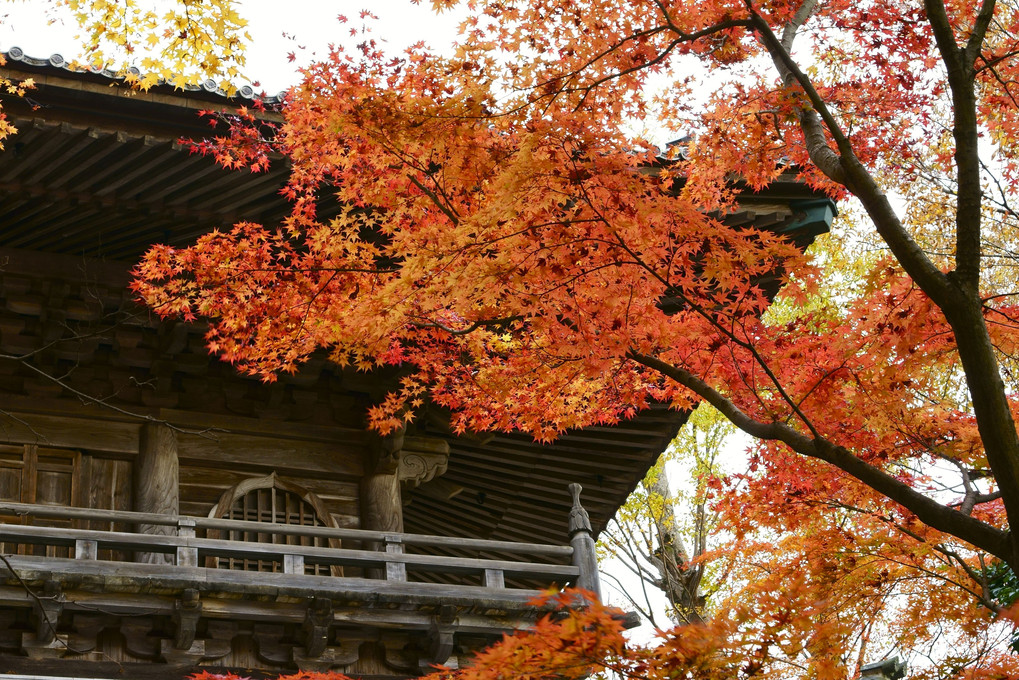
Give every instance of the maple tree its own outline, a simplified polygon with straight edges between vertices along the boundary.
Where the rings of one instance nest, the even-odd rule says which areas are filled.
[[[262,168],[275,153],[288,157],[293,215],[282,225],[239,224],[185,249],[154,248],[139,266],[136,290],[162,314],[207,319],[209,348],[249,372],[271,379],[323,347],[342,365],[404,367],[402,382],[370,415],[381,432],[399,427],[429,402],[451,410],[457,430],[521,429],[548,440],[567,428],[619,421],[660,400],[683,410],[704,399],[759,442],[746,474],[720,484],[740,484],[729,516],[781,531],[847,512],[861,529],[853,540],[877,541],[960,597],[959,627],[972,633],[1003,608],[993,597],[988,570],[998,561],[1019,572],[1019,543],[1009,528],[1019,520],[1019,438],[1016,431],[1015,185],[1019,168],[1019,109],[1013,91],[1019,44],[1019,8],[991,0],[912,3],[720,0],[696,3],[661,0],[476,0],[455,54],[442,56],[419,45],[400,57],[389,56],[369,34],[353,51],[336,46],[289,95],[283,124],[269,135],[256,112],[240,111],[232,136],[198,147],[230,166]],[[859,213],[852,242],[875,241],[882,250],[847,294],[825,295],[835,257],[812,260],[779,234],[727,226],[724,216],[738,206],[734,179],[759,190],[789,171]],[[633,132],[634,122],[652,117],[694,136],[665,163],[652,143]],[[762,321],[775,275],[786,284],[787,314]],[[702,624],[730,643],[749,624],[717,615]],[[338,217],[318,220],[317,202],[329,194],[340,202]],[[934,617],[930,585],[916,605]],[[837,542],[817,554],[816,566],[838,551]],[[823,614],[805,605],[814,628]],[[832,568],[858,572],[843,559]]]

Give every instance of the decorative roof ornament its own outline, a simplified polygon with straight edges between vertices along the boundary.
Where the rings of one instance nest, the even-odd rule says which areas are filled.
[[[588,513],[581,503],[580,496],[583,487],[577,483],[571,483],[568,487],[573,499],[573,504],[569,516],[569,535],[571,538],[577,533],[581,531],[592,532],[592,527]]]

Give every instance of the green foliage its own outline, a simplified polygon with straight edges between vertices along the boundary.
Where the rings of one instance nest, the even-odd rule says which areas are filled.
[[[984,572],[988,582],[988,588],[992,597],[1004,607],[1011,607],[1019,601],[1019,577],[1006,563],[998,561],[986,568]],[[1019,625],[1011,633],[1010,645],[1014,651],[1019,652]]]

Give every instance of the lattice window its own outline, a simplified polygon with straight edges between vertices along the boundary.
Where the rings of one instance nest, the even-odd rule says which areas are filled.
[[[209,516],[249,521],[306,526],[335,526],[330,515],[325,511],[322,501],[310,493],[278,478],[273,474],[267,477],[243,482],[224,494]],[[317,537],[274,534],[254,531],[220,532],[220,537],[232,540],[278,544],[324,547],[339,547],[338,541]],[[229,558],[217,558],[210,566],[240,570],[277,572],[282,571],[282,564],[271,561]],[[338,575],[338,569],[320,565],[306,564],[304,573],[314,575]]]

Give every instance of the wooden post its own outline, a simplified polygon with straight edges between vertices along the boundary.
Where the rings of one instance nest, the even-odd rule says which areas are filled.
[[[485,569],[484,574],[484,586],[490,588],[505,588],[505,579],[503,570],[489,569]]]
[[[196,547],[188,546],[178,546],[176,552],[176,566],[183,566],[194,567],[198,566],[198,551]],[[194,519],[186,518],[179,518],[177,522],[176,535],[182,538],[195,538],[196,534],[196,523]],[[173,563],[174,557],[172,554],[163,555],[168,559],[168,563]]]
[[[283,563],[283,572],[286,574],[304,574],[305,570],[304,555],[286,554],[285,553]]]
[[[179,515],[179,467],[176,436],[173,430],[166,425],[149,423],[143,426],[141,433],[139,453],[134,465],[134,509],[138,511],[163,514],[174,516]],[[173,564],[173,556],[162,553],[137,553],[135,561],[156,564]],[[176,535],[176,527],[145,524],[139,524],[136,530],[140,533],[154,535]]]
[[[573,563],[580,571],[576,585],[577,587],[591,592],[600,600],[601,596],[596,550],[589,515],[580,503],[581,484],[573,483],[568,487],[574,501],[569,516],[569,532],[570,542],[573,549]]]
[[[366,476],[361,482],[361,507],[362,511],[361,528],[370,530],[403,533],[403,520],[402,503],[399,480],[394,469],[393,473],[381,472]]]
[[[391,562],[386,562],[386,579],[390,581],[396,581],[403,582],[407,581],[407,568],[405,563]],[[392,554],[404,554],[404,546],[400,537],[387,537],[385,544],[386,552]]]
[[[366,456],[365,467],[366,475],[360,483],[361,529],[399,533],[403,532],[403,514],[401,488],[398,474],[399,460],[399,452],[403,444],[403,430],[377,439]],[[387,569],[366,569],[367,578],[384,579],[388,577]],[[384,544],[371,542],[362,547],[367,550],[385,550]]]
[[[93,560],[97,559],[98,550],[97,549],[97,541],[93,540],[77,539],[75,542],[75,560]]]

